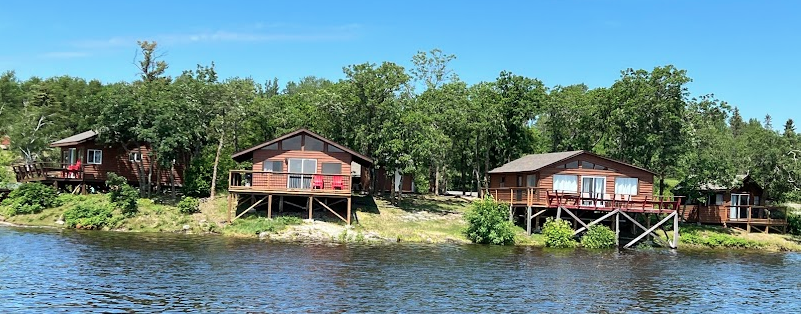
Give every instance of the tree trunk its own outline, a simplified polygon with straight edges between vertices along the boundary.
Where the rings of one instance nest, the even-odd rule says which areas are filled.
[[[175,179],[174,174],[174,162],[172,162],[169,170],[169,174],[171,189],[171,195],[173,200],[176,199]]]
[[[665,185],[664,180],[664,176],[662,175],[660,175],[659,186],[659,195],[661,196],[665,195],[664,192],[664,187]]]
[[[438,164],[436,167],[435,165],[435,180],[434,193],[435,195],[439,195],[440,193],[440,168]]]
[[[220,135],[217,148],[214,162],[213,166],[213,170],[210,192],[210,199],[214,199],[215,196],[218,167],[219,161],[224,140],[224,130],[220,131]]]

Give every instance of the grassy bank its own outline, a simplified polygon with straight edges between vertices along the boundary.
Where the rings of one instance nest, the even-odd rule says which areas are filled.
[[[684,225],[680,227],[680,248],[702,248],[725,249],[755,249],[773,251],[790,251],[801,252],[801,236],[796,236],[788,234],[769,234],[753,232],[749,233],[742,230],[715,226]]]

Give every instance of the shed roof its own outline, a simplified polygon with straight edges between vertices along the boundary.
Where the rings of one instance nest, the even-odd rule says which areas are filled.
[[[619,161],[581,150],[574,151],[558,152],[527,155],[512,161],[490,171],[488,173],[511,173],[536,171],[568,159],[585,154],[604,159],[617,164],[635,168],[652,174],[655,172]]]
[[[94,130],[89,130],[54,142],[49,145],[52,147],[59,147],[76,145],[82,143],[86,142],[93,139],[98,135]]]
[[[368,157],[357,152],[307,129],[303,128],[287,134],[236,153],[232,155],[233,160],[240,162],[252,157],[252,153],[257,150],[291,137],[301,134],[305,134],[311,136],[328,144],[336,147],[352,155],[355,161],[361,164],[370,166],[373,162],[372,158]]]

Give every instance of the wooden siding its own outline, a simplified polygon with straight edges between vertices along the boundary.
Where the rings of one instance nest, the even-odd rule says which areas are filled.
[[[646,196],[650,199],[653,199],[653,195],[654,175],[648,172],[631,166],[620,163],[611,162],[611,161],[586,154],[583,154],[566,160],[541,169],[535,172],[506,173],[490,174],[490,188],[501,188],[500,182],[502,177],[504,178],[504,187],[526,187],[526,176],[530,174],[537,174],[537,200],[547,200],[547,191],[553,191],[553,176],[558,174],[565,175],[578,175],[578,191],[581,192],[581,176],[596,176],[606,178],[606,193],[611,198],[615,196],[615,178],[638,178],[638,192],[636,196],[632,196],[630,200],[645,200]],[[580,166],[582,160],[599,165],[606,166],[608,170],[575,168],[577,169],[564,169],[556,168],[572,161],[578,161]],[[521,176],[521,181],[522,185],[518,185],[518,176]]]
[[[350,153],[342,152],[335,153],[331,152],[312,151],[292,150],[288,151],[282,150],[272,150],[260,149],[253,152],[253,171],[262,171],[264,162],[267,161],[281,161],[283,165],[283,172],[289,172],[288,158],[294,158],[313,159],[317,160],[317,165],[316,174],[322,174],[322,169],[323,163],[337,163],[341,164],[341,171],[340,173],[343,177],[343,182],[350,187],[351,167],[352,156]],[[254,177],[253,187],[273,185],[269,188],[279,189],[281,184],[286,188],[286,183],[275,182],[271,183],[265,180],[260,180]]]
[[[763,190],[757,185],[747,181],[742,187],[725,191],[721,191],[709,192],[712,198],[710,204],[701,204],[685,205],[682,212],[684,219],[689,222],[720,224],[724,223],[729,220],[730,206],[732,205],[731,200],[732,194],[749,194],[749,205],[764,205],[764,200],[762,200],[762,194]],[[721,205],[716,205],[714,198],[716,194],[723,194],[723,201]],[[760,200],[759,204],[755,203],[755,196],[759,196]]]
[[[61,153],[58,158],[62,162],[63,152],[71,148],[77,148],[78,158],[81,162],[83,169],[83,178],[86,180],[97,180],[104,181],[108,178],[108,173],[112,172],[125,177],[128,181],[138,183],[139,181],[139,173],[138,168],[133,162],[129,161],[129,156],[123,147],[112,147],[100,145],[94,141],[88,142],[68,147],[61,147]],[[170,185],[169,170],[158,167],[154,167],[154,179],[153,181],[161,185]],[[88,153],[88,149],[96,149],[102,151],[102,159],[100,164],[91,164],[87,163]],[[149,155],[151,151],[148,145],[141,145],[142,161],[146,174],[150,169],[150,159]],[[173,171],[176,185],[182,185],[182,181],[184,169],[182,164],[176,164]],[[138,151],[138,148],[131,151]]]
[[[377,169],[375,172],[375,176],[376,184],[375,186],[377,191],[382,191],[387,192],[391,191],[394,178],[388,178],[385,169]],[[412,176],[408,174],[402,175],[401,187],[401,191],[404,192],[409,193],[413,192],[413,180]]]

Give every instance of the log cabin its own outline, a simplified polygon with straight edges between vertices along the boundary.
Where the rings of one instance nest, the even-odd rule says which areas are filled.
[[[231,155],[236,162],[252,161],[252,170],[232,170],[229,174],[229,200],[228,220],[231,221],[250,211],[266,207],[268,217],[272,217],[274,207],[277,206],[280,214],[286,206],[308,212],[308,219],[313,219],[314,209],[324,209],[350,225],[352,214],[351,210],[353,186],[351,164],[355,162],[363,168],[371,168],[373,159],[306,129],[300,129]]]
[[[590,226],[603,222],[611,223],[613,229],[620,230],[620,217],[634,229],[642,226],[644,237],[652,233],[650,215],[669,215],[655,227],[672,219],[676,226],[679,220],[677,213],[679,200],[653,195],[654,175],[652,171],[585,151],[584,150],[527,155],[503,165],[488,172],[489,183],[485,193],[500,202],[506,203],[509,207],[510,221],[520,217],[525,220],[526,230],[530,235],[532,228],[532,219],[536,219],[534,227],[539,228],[541,217],[552,216],[562,219],[572,219],[577,234],[586,231]],[[626,246],[630,246],[643,238],[636,238]],[[678,240],[673,240],[670,246],[674,248]],[[521,209],[526,211],[524,215],[518,215]],[[647,229],[642,225],[649,225]]]
[[[153,157],[153,152],[148,144],[143,144],[138,147],[132,147],[127,150],[121,145],[105,145],[97,141],[98,132],[90,130],[51,143],[49,147],[58,148],[59,162],[43,162],[13,166],[18,182],[40,182],[56,186],[63,185],[75,185],[85,194],[88,187],[103,187],[110,173],[115,173],[126,178],[130,184],[138,186],[140,177],[152,175],[152,185],[157,186],[181,186],[183,182],[183,167],[179,162],[172,168],[172,179],[170,175],[170,169],[164,169],[154,165],[151,169],[151,161]],[[145,169],[141,173],[140,168]]]
[[[692,197],[687,199],[682,209],[682,215],[685,221],[703,224],[714,224],[735,227],[745,227],[746,232],[757,228],[766,233],[772,228],[777,231],[786,232],[787,223],[785,208],[767,205],[764,198],[764,189],[748,175],[737,175],[732,183],[727,186],[711,183],[703,184],[694,191],[689,191],[680,184],[675,190],[683,193],[698,195],[702,197]]]

